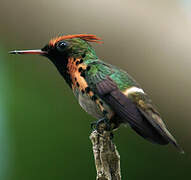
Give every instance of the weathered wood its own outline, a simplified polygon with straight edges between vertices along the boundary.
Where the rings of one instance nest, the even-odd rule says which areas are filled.
[[[121,180],[120,161],[120,156],[117,150],[115,145],[112,141],[110,136],[110,132],[104,130],[103,125],[101,128],[100,126],[99,132],[96,130],[93,131],[90,136],[90,139],[92,143],[93,147],[93,151],[95,162],[95,164],[97,172],[97,176],[96,180]]]

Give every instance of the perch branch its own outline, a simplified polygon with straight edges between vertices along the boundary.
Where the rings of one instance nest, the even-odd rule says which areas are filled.
[[[98,131],[96,130],[93,131],[90,136],[90,139],[92,143],[93,147],[93,151],[95,162],[95,164],[97,172],[97,176],[96,180],[121,180],[120,161],[120,156],[117,150],[115,145],[112,141],[110,137],[110,132],[104,130],[104,124],[101,124]]]

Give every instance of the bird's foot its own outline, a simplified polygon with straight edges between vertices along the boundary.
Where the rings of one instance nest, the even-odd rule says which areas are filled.
[[[107,117],[103,117],[105,118],[102,118],[98,120],[91,123],[91,129],[99,131],[99,127],[101,123],[102,125],[102,123],[105,124],[106,127],[105,128],[106,131],[111,131],[111,125],[109,119]]]

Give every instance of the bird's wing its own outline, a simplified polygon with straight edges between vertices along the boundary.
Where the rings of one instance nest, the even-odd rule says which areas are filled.
[[[160,144],[167,144],[170,142],[181,150],[173,136],[170,134],[165,125],[161,119],[160,115],[153,106],[150,99],[148,97],[136,82],[133,78],[132,78],[124,71],[105,63],[101,61],[94,63],[89,63],[90,69],[87,73],[86,80],[91,89],[106,103],[110,106],[113,110],[124,122],[129,124],[137,133],[146,139],[152,142]]]

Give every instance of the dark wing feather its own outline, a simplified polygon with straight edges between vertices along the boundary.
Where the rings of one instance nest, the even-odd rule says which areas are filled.
[[[149,140],[160,144],[167,144],[168,142],[166,139],[161,136],[160,135],[143,117],[140,112],[137,108],[135,104],[129,99],[118,89],[116,85],[112,80],[112,79],[108,77],[108,78],[102,81],[96,85],[97,90],[97,94],[107,103],[124,122],[125,123],[129,123],[132,128],[140,135]]]
[[[173,137],[168,131],[161,119],[157,121],[150,116],[139,107],[130,99],[125,96],[118,88],[114,81],[111,78],[107,77],[107,78],[96,84],[96,89],[97,93],[115,112],[120,118],[124,120],[124,123],[129,123],[130,125],[137,133],[145,138],[150,141],[154,143],[163,144],[161,145],[167,144],[170,142],[174,144],[182,152],[178,145]],[[158,116],[157,113],[156,116]]]

